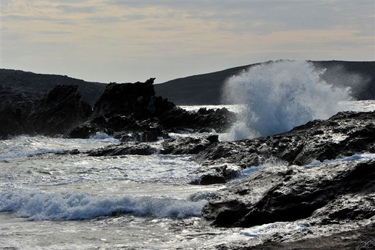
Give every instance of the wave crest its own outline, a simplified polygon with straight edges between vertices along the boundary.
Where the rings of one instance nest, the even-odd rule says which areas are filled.
[[[349,88],[344,89],[336,88],[324,81],[320,77],[324,70],[316,70],[312,63],[305,61],[278,61],[254,66],[236,76],[229,78],[226,83],[224,89],[224,96],[229,103],[245,104],[246,108],[239,118],[239,123],[233,127],[224,139],[229,140],[234,140],[272,135],[288,131],[297,126],[315,119],[326,119],[344,109],[338,102],[351,100]]]
[[[110,216],[114,214],[128,213],[137,216],[149,216],[163,218],[178,218],[195,217],[200,216],[202,208],[207,200],[192,201],[180,200],[167,197],[163,198],[145,197],[107,197],[78,193],[49,193],[27,192],[13,192],[9,193],[0,193],[0,212],[15,212],[18,216],[28,218],[32,220],[83,220],[90,219],[102,216]]]

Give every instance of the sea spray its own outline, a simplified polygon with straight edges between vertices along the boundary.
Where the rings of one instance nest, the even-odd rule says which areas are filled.
[[[312,63],[305,61],[277,61],[254,66],[248,69],[239,74],[228,79],[225,85],[223,92],[227,102],[231,103],[244,104],[246,107],[243,113],[239,115],[238,123],[221,139],[226,140],[236,140],[255,137],[272,135],[288,131],[297,126],[315,119],[326,119],[345,108],[339,105],[339,101],[346,101],[351,100],[349,88],[336,88],[323,80],[320,77],[324,70],[317,70]]]

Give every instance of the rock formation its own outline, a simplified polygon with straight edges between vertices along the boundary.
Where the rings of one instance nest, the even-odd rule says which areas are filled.
[[[244,168],[254,166],[258,166],[267,161],[274,159],[285,162],[289,164],[303,165],[308,164],[314,160],[322,161],[328,159],[333,159],[339,156],[346,156],[362,152],[375,152],[375,112],[341,112],[327,120],[316,120],[295,128],[289,132],[272,136],[232,142],[223,142],[212,145],[205,150],[199,153],[197,160],[205,165],[215,165],[225,163],[234,163]]]
[[[0,138],[6,138],[10,135],[15,135],[26,134],[33,135],[37,134],[48,135],[61,135],[67,133],[73,128],[86,121],[91,116],[91,109],[90,105],[82,101],[77,91],[77,86],[69,85],[58,85],[44,96],[33,93],[23,92],[16,91],[10,88],[4,87],[0,87]]]
[[[348,220],[367,219],[375,215],[375,160],[363,160],[365,161],[341,163],[334,162],[321,165],[317,167],[306,168],[299,166],[290,166],[268,167],[249,176],[238,184],[213,196],[203,211],[203,217],[214,224],[220,226],[236,226],[247,227],[281,221],[293,221],[310,217],[316,223],[336,223],[341,220]]]
[[[342,112],[325,121],[312,121],[289,132],[269,137],[235,142],[220,142],[212,144],[206,149],[200,152],[197,159],[204,164],[201,168],[217,170],[217,165],[232,164],[254,171],[246,177],[235,181],[225,189],[221,190],[211,197],[202,211],[203,218],[212,225],[223,227],[240,227],[249,228],[260,225],[267,225],[288,222],[306,226],[302,229],[292,231],[284,230],[259,237],[261,244],[256,246],[241,242],[220,245],[217,249],[300,249],[304,247],[308,249],[372,249],[375,245],[375,159],[371,153],[375,153],[375,112]],[[215,178],[212,182],[228,181],[228,175],[222,169],[215,172]],[[264,164],[271,160],[273,164]]]
[[[69,135],[74,138],[86,138],[98,131],[102,131],[111,134],[115,133],[119,136],[128,134],[130,132],[141,134],[142,139],[147,137],[150,141],[155,140],[159,137],[164,135],[166,131],[170,131],[191,129],[197,131],[214,129],[218,131],[222,131],[229,128],[235,120],[235,114],[225,109],[213,110],[202,109],[197,112],[189,112],[178,107],[164,98],[155,96],[154,85],[153,87],[154,77],[143,83],[142,82],[119,84],[109,84],[95,105],[93,115],[90,121],[71,131]]]

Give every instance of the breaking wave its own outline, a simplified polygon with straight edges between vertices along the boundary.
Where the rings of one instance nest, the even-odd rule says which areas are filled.
[[[295,127],[315,119],[326,119],[340,111],[346,109],[338,102],[351,100],[349,88],[336,88],[323,80],[320,77],[324,70],[316,70],[312,63],[305,61],[279,61],[263,64],[251,67],[239,74],[228,79],[224,88],[224,97],[227,103],[245,104],[246,108],[244,112],[240,114],[239,121],[226,136],[221,139],[228,140],[236,140],[255,137],[272,135],[288,131]]]
[[[205,200],[193,201],[189,201],[170,198],[138,197],[132,197],[128,196],[122,197],[107,197],[78,193],[51,193],[29,192],[13,192],[9,193],[0,193],[0,212],[14,212],[20,217],[28,218],[31,220],[83,220],[90,219],[102,216],[108,216],[125,213],[137,216],[147,216],[163,218],[178,218],[195,217],[200,216],[202,208],[207,201]]]

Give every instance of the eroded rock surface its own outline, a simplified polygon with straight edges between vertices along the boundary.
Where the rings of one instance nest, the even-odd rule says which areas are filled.
[[[212,165],[224,163],[234,163],[244,168],[260,165],[270,159],[275,159],[286,162],[290,164],[303,165],[307,164],[315,160],[321,161],[329,159],[334,159],[339,156],[347,156],[362,152],[375,152],[375,112],[341,112],[327,120],[316,120],[295,128],[289,132],[273,136],[233,142],[222,142],[211,146],[198,154],[197,160],[205,165]]]
[[[234,226],[247,227],[280,221],[291,221],[311,217],[315,223],[336,223],[343,220],[353,220],[370,218],[375,215],[375,159],[349,162],[334,162],[320,165],[316,167],[307,168],[299,166],[290,166],[268,167],[249,176],[236,185],[216,194],[203,209],[203,217],[214,225],[223,226]]]

